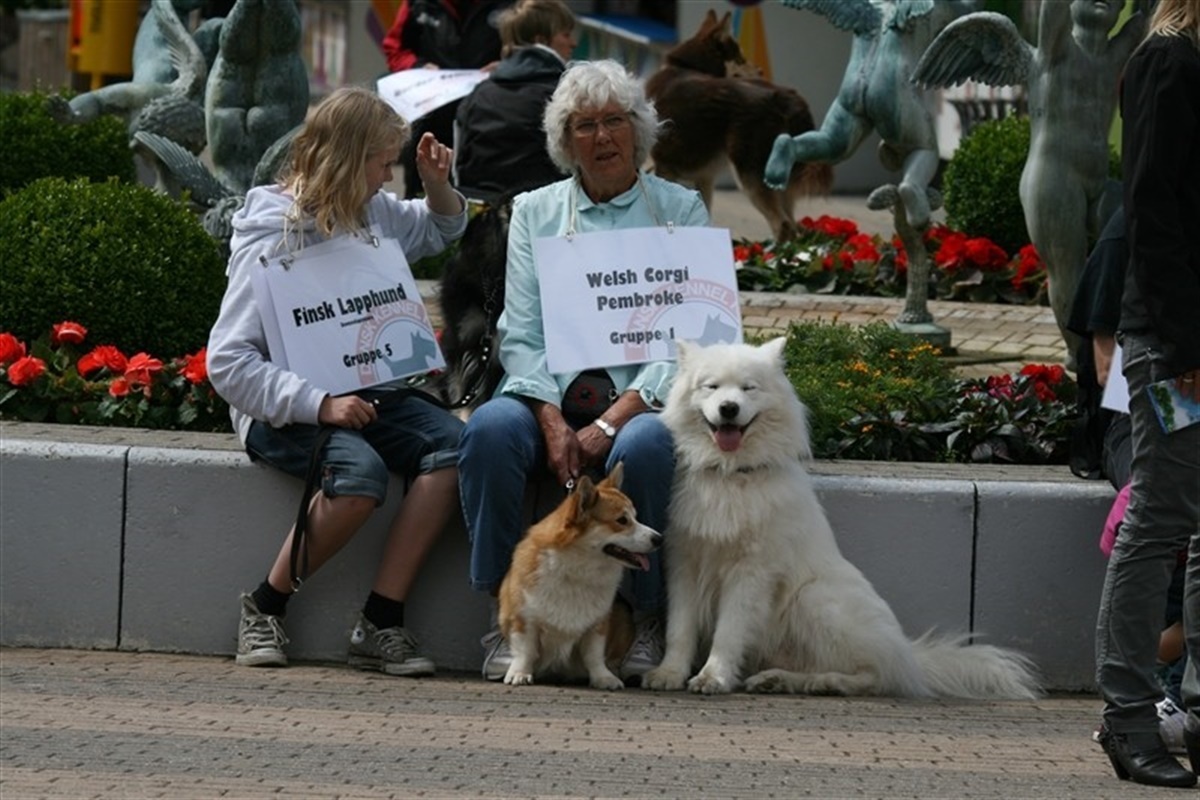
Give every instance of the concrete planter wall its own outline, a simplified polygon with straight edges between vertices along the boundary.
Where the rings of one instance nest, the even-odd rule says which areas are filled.
[[[262,579],[294,514],[299,482],[248,461],[232,436],[141,432],[3,423],[0,434],[0,645],[230,654],[235,650],[239,591],[252,589]],[[1011,468],[820,462],[812,466],[817,489],[846,555],[869,577],[913,636],[929,629],[978,633],[988,643],[1014,646],[1032,655],[1052,689],[1085,690],[1094,687],[1092,639],[1105,561],[1095,545],[1113,494],[1109,485],[1076,480],[1063,468]],[[394,479],[388,504],[350,545],[303,588],[288,610],[289,653],[294,659],[343,660],[349,631],[369,589],[376,555],[403,487]],[[450,524],[408,601],[408,623],[443,670],[477,670],[482,659],[479,638],[488,628],[488,602],[467,586],[468,541],[460,520]]]

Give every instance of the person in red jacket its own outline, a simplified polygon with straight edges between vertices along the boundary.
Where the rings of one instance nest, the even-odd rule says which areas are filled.
[[[382,44],[389,70],[393,72],[416,68],[441,69],[489,69],[500,57],[499,15],[513,0],[404,0]],[[418,142],[424,132],[432,132],[439,141],[450,142],[453,136],[453,123],[458,103],[449,103],[412,122],[413,140]],[[405,196],[412,199],[423,189],[415,167],[415,150],[411,142],[401,154],[401,165],[404,170]]]

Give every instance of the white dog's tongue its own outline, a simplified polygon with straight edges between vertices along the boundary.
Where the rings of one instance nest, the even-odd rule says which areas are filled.
[[[742,432],[739,427],[730,425],[718,427],[713,433],[714,439],[719,449],[725,452],[732,452],[737,450],[740,446],[742,438]]]

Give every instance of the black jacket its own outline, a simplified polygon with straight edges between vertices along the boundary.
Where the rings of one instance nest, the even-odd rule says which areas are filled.
[[[1122,303],[1120,330],[1154,332],[1162,343],[1165,364],[1174,376],[1200,367],[1200,50],[1190,39],[1180,36],[1152,36],[1132,55],[1126,67],[1122,89],[1124,198],[1131,258]]]
[[[519,49],[500,62],[489,79],[480,83],[460,105],[457,112],[456,175],[459,189],[468,197],[489,200],[546,185],[565,177],[551,161],[546,151],[542,119],[545,106],[556,87],[565,66],[554,52],[544,47],[533,46]]]

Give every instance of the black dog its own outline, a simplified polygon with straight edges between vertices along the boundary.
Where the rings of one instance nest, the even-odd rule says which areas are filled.
[[[474,215],[467,227],[457,252],[446,262],[439,293],[443,322],[441,344],[447,367],[437,382],[437,391],[443,401],[453,409],[465,409],[468,413],[490,398],[503,376],[496,348],[496,325],[504,304],[507,239],[512,200],[505,198]]]

